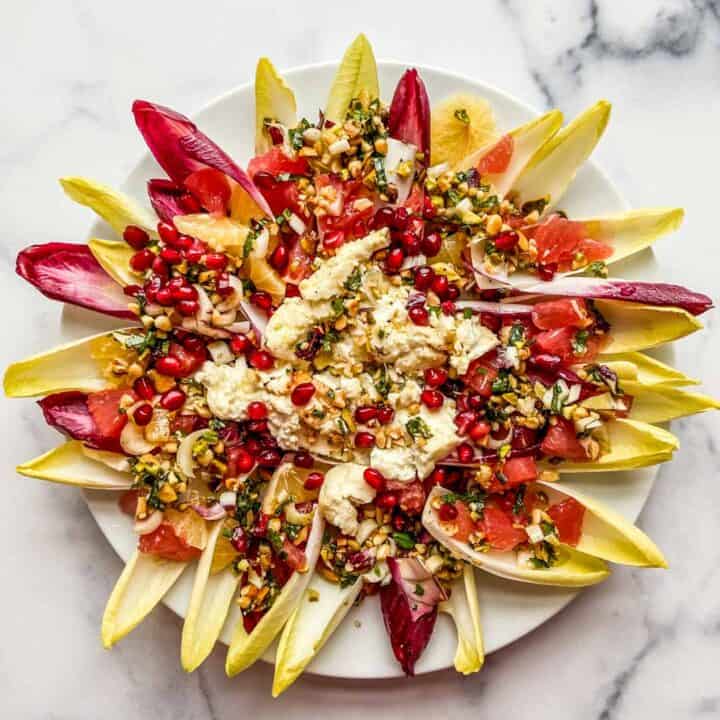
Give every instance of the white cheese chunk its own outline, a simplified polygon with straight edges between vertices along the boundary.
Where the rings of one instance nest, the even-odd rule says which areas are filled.
[[[345,463],[333,467],[326,473],[324,482],[321,488],[318,502],[321,513],[328,522],[337,527],[346,535],[353,536],[357,533],[359,525],[357,517],[357,505],[370,503],[376,497],[376,491],[363,478],[364,467],[353,463]]]

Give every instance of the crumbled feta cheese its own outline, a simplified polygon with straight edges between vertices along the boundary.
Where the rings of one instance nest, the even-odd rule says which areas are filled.
[[[455,368],[460,376],[467,372],[471,362],[487,353],[499,344],[499,340],[493,332],[483,325],[475,318],[463,318],[457,322],[455,329],[455,336],[450,359],[451,366]]]
[[[295,352],[296,345],[307,339],[309,331],[332,316],[333,312],[329,303],[308,303],[299,298],[295,297],[286,299],[275,312],[269,321],[265,333],[265,344],[268,349],[275,357],[289,361],[298,361]]]
[[[358,530],[357,510],[356,505],[368,504],[376,497],[376,491],[363,478],[364,467],[353,463],[345,463],[333,467],[326,473],[324,482],[321,488],[318,501],[320,511],[326,520],[337,527],[346,535],[354,536]]]

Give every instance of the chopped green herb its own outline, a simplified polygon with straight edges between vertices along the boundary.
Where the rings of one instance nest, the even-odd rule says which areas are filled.
[[[511,388],[509,377],[509,373],[506,369],[501,369],[492,384],[492,392],[495,394],[500,394],[509,392]]]
[[[376,156],[372,158],[375,170],[376,181],[376,185],[379,192],[385,192],[388,187],[388,183],[385,168],[383,156]]]
[[[411,534],[403,532],[393,532],[392,536],[398,546],[403,549],[408,550],[412,550],[415,545],[415,540]]]
[[[584,355],[587,351],[587,343],[589,335],[588,330],[578,330],[575,334],[571,342],[574,354],[579,355]]]
[[[360,289],[362,280],[362,271],[360,266],[356,266],[352,272],[346,279],[343,285],[345,289],[352,292],[356,292]]]
[[[519,346],[523,344],[525,340],[525,330],[524,326],[520,323],[514,323],[511,327],[508,340],[511,345]]]
[[[331,301],[331,307],[335,316],[338,317],[342,315],[345,311],[345,305],[344,298],[340,297],[334,297]]]
[[[433,435],[427,423],[419,416],[416,416],[409,419],[405,424],[408,434],[414,439],[419,436],[429,440]]]
[[[518,515],[524,512],[525,508],[524,501],[526,490],[526,485],[520,485],[517,490],[515,501],[513,507],[513,514]]]
[[[466,319],[472,319],[473,315],[473,312],[471,308],[464,308],[463,311],[463,317]]]
[[[587,266],[586,271],[589,275],[597,277],[606,278],[608,277],[608,269],[606,263],[602,261],[594,261]]]
[[[414,590],[415,595],[419,596],[423,596],[425,592],[425,591],[422,585],[418,584],[416,584]]]
[[[465,124],[470,124],[470,118],[466,109],[464,108],[459,108],[454,111],[454,117],[461,122]]]

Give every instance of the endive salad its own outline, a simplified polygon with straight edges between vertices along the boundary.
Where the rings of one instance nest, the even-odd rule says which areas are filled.
[[[458,94],[431,108],[424,82],[414,68],[403,74],[387,105],[369,42],[361,34],[347,50],[319,117],[299,117],[293,91],[266,58],[257,66],[255,157],[233,159],[181,113],[138,99],[132,109],[137,126],[166,177],[148,180],[151,209],[93,180],[69,176],[60,180],[67,194],[105,219],[119,237],[31,246],[18,255],[17,272],[47,296],[119,318],[118,328],[14,363],[5,373],[5,392],[14,397],[37,396],[46,421],[67,436],[67,442],[17,468],[24,475],[93,489],[118,490],[118,509],[137,536],[137,547],[111,594],[102,622],[102,641],[109,648],[142,621],[190,564],[195,576],[182,634],[181,664],[191,672],[209,655],[227,622],[233,631],[225,668],[231,676],[253,664],[278,637],[273,694],[282,693],[303,671],[355,604],[377,594],[392,650],[405,673],[412,675],[441,611],[452,616],[459,636],[455,667],[466,675],[482,668],[483,648],[475,568],[515,581],[578,587],[598,583],[609,575],[608,562],[665,568],[663,554],[646,535],[609,507],[573,489],[573,474],[632,469],[669,461],[679,443],[660,423],[719,407],[714,399],[684,389],[697,381],[641,352],[696,331],[711,299],[676,285],[609,278],[609,266],[679,227],[683,212],[675,208],[637,210],[610,217],[568,218],[561,197],[603,134],[611,107],[601,101],[565,126],[558,110],[501,133],[484,99]]]

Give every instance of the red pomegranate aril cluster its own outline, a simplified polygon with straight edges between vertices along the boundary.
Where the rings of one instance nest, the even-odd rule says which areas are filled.
[[[442,239],[439,233],[431,232],[424,236],[421,242],[421,247],[422,253],[428,257],[434,257],[440,252],[442,245]]]
[[[454,504],[448,503],[446,502],[441,505],[438,514],[439,519],[444,522],[450,522],[456,519],[458,515],[458,511]]]
[[[491,428],[489,424],[485,421],[478,421],[475,425],[471,427],[468,433],[469,437],[476,443],[482,441],[490,432]]]
[[[150,249],[145,248],[132,255],[129,261],[131,269],[137,272],[145,272],[152,266],[155,259],[154,253]]]
[[[430,485],[433,486],[439,485],[441,486],[445,484],[447,477],[447,471],[443,468],[435,468],[431,474],[428,479]]]
[[[430,409],[433,410],[440,408],[443,404],[444,400],[443,394],[437,390],[427,388],[422,391],[420,399],[423,404]]]
[[[137,426],[146,426],[151,421],[153,414],[153,406],[146,402],[135,408],[133,412],[133,420]]]
[[[554,263],[543,265],[538,265],[538,273],[542,281],[552,281],[558,269],[558,265]]]
[[[257,307],[267,312],[272,309],[272,297],[267,291],[256,291],[250,295],[250,302]]]
[[[362,424],[366,424],[377,418],[378,414],[378,410],[375,406],[368,405],[357,407],[354,413],[354,417],[357,422]]]
[[[405,253],[401,248],[395,247],[389,251],[385,261],[386,268],[391,272],[395,272],[399,271],[405,259]]]
[[[457,429],[457,433],[462,436],[466,435],[471,427],[477,422],[477,416],[475,412],[469,410],[465,410],[457,414],[454,420]]]
[[[177,249],[170,247],[164,247],[160,252],[160,258],[171,265],[178,264],[182,261],[182,257],[181,253]]]
[[[435,277],[435,273],[433,269],[426,265],[424,265],[417,268],[414,275],[414,287],[420,291],[425,291],[429,289]]]
[[[385,484],[385,477],[377,470],[368,466],[364,471],[363,475],[365,482],[379,492],[381,491]]]
[[[168,355],[158,359],[155,364],[155,368],[162,374],[172,377],[181,377],[183,374],[183,369],[182,364],[178,358]]]
[[[261,370],[268,370],[272,368],[274,364],[274,359],[267,351],[261,350],[255,350],[250,353],[248,360],[251,366],[256,369]]]
[[[448,377],[448,372],[441,368],[427,368],[424,373],[425,384],[432,388],[436,388],[439,387],[445,383]]]
[[[230,348],[234,354],[239,355],[244,354],[252,345],[250,340],[245,334],[236,334],[231,337],[230,342]]]
[[[254,401],[247,406],[247,413],[250,420],[257,421],[265,420],[268,416],[268,410],[266,405],[264,402]]]
[[[127,244],[135,250],[139,250],[145,247],[150,242],[149,234],[143,229],[137,226],[130,225],[125,228],[123,234],[123,238]]]
[[[177,303],[176,308],[181,315],[186,316],[192,316],[196,314],[199,309],[199,303],[194,300],[184,300]]]
[[[398,504],[398,498],[396,494],[392,492],[388,492],[382,494],[377,497],[376,502],[377,506],[385,510],[390,510]]]
[[[133,385],[133,389],[140,398],[147,401],[152,400],[156,392],[153,382],[149,377],[144,375],[136,379]]]
[[[303,406],[309,403],[315,393],[316,389],[312,382],[306,382],[298,385],[291,391],[291,400],[294,406]]]
[[[227,257],[221,253],[209,253],[205,255],[204,262],[205,266],[210,270],[216,270],[220,271],[226,268],[228,261]]]
[[[379,423],[383,425],[389,424],[393,421],[395,413],[393,408],[387,405],[378,406],[377,418]]]
[[[164,393],[161,397],[160,404],[163,409],[170,411],[175,411],[180,409],[184,405],[186,398],[186,394],[181,390],[177,388],[172,388]]]
[[[513,231],[506,231],[500,233],[493,238],[494,245],[499,250],[505,252],[512,251],[517,246],[519,238],[517,233]]]
[[[295,466],[307,469],[311,468],[314,464],[314,460],[313,456],[309,452],[301,451],[294,454],[293,463]]]
[[[441,303],[441,309],[443,313],[448,316],[454,315],[457,311],[457,309],[454,302],[450,300],[446,300]]]
[[[456,451],[458,458],[461,463],[469,463],[473,461],[475,454],[474,450],[470,444],[466,443],[462,443],[457,447]]]
[[[433,280],[430,287],[435,294],[442,300],[448,299],[447,294],[449,286],[449,281],[445,275],[436,275]]]
[[[281,273],[287,268],[289,261],[289,253],[288,249],[284,244],[280,243],[273,252],[270,257],[270,265],[276,270]]]
[[[366,449],[374,447],[376,440],[375,435],[372,433],[364,431],[360,431],[355,434],[354,443],[355,441],[355,447],[363,449]]]
[[[163,242],[174,247],[177,244],[180,234],[173,224],[165,221],[158,222],[157,230]]]
[[[323,473],[319,472],[310,472],[307,476],[303,485],[304,489],[311,491],[319,489],[323,485],[325,477]]]
[[[408,309],[408,317],[415,325],[422,326],[428,326],[430,323],[428,309],[422,305],[415,305]]]
[[[282,462],[282,455],[277,449],[264,449],[258,453],[257,458],[258,464],[265,467],[276,467]]]

